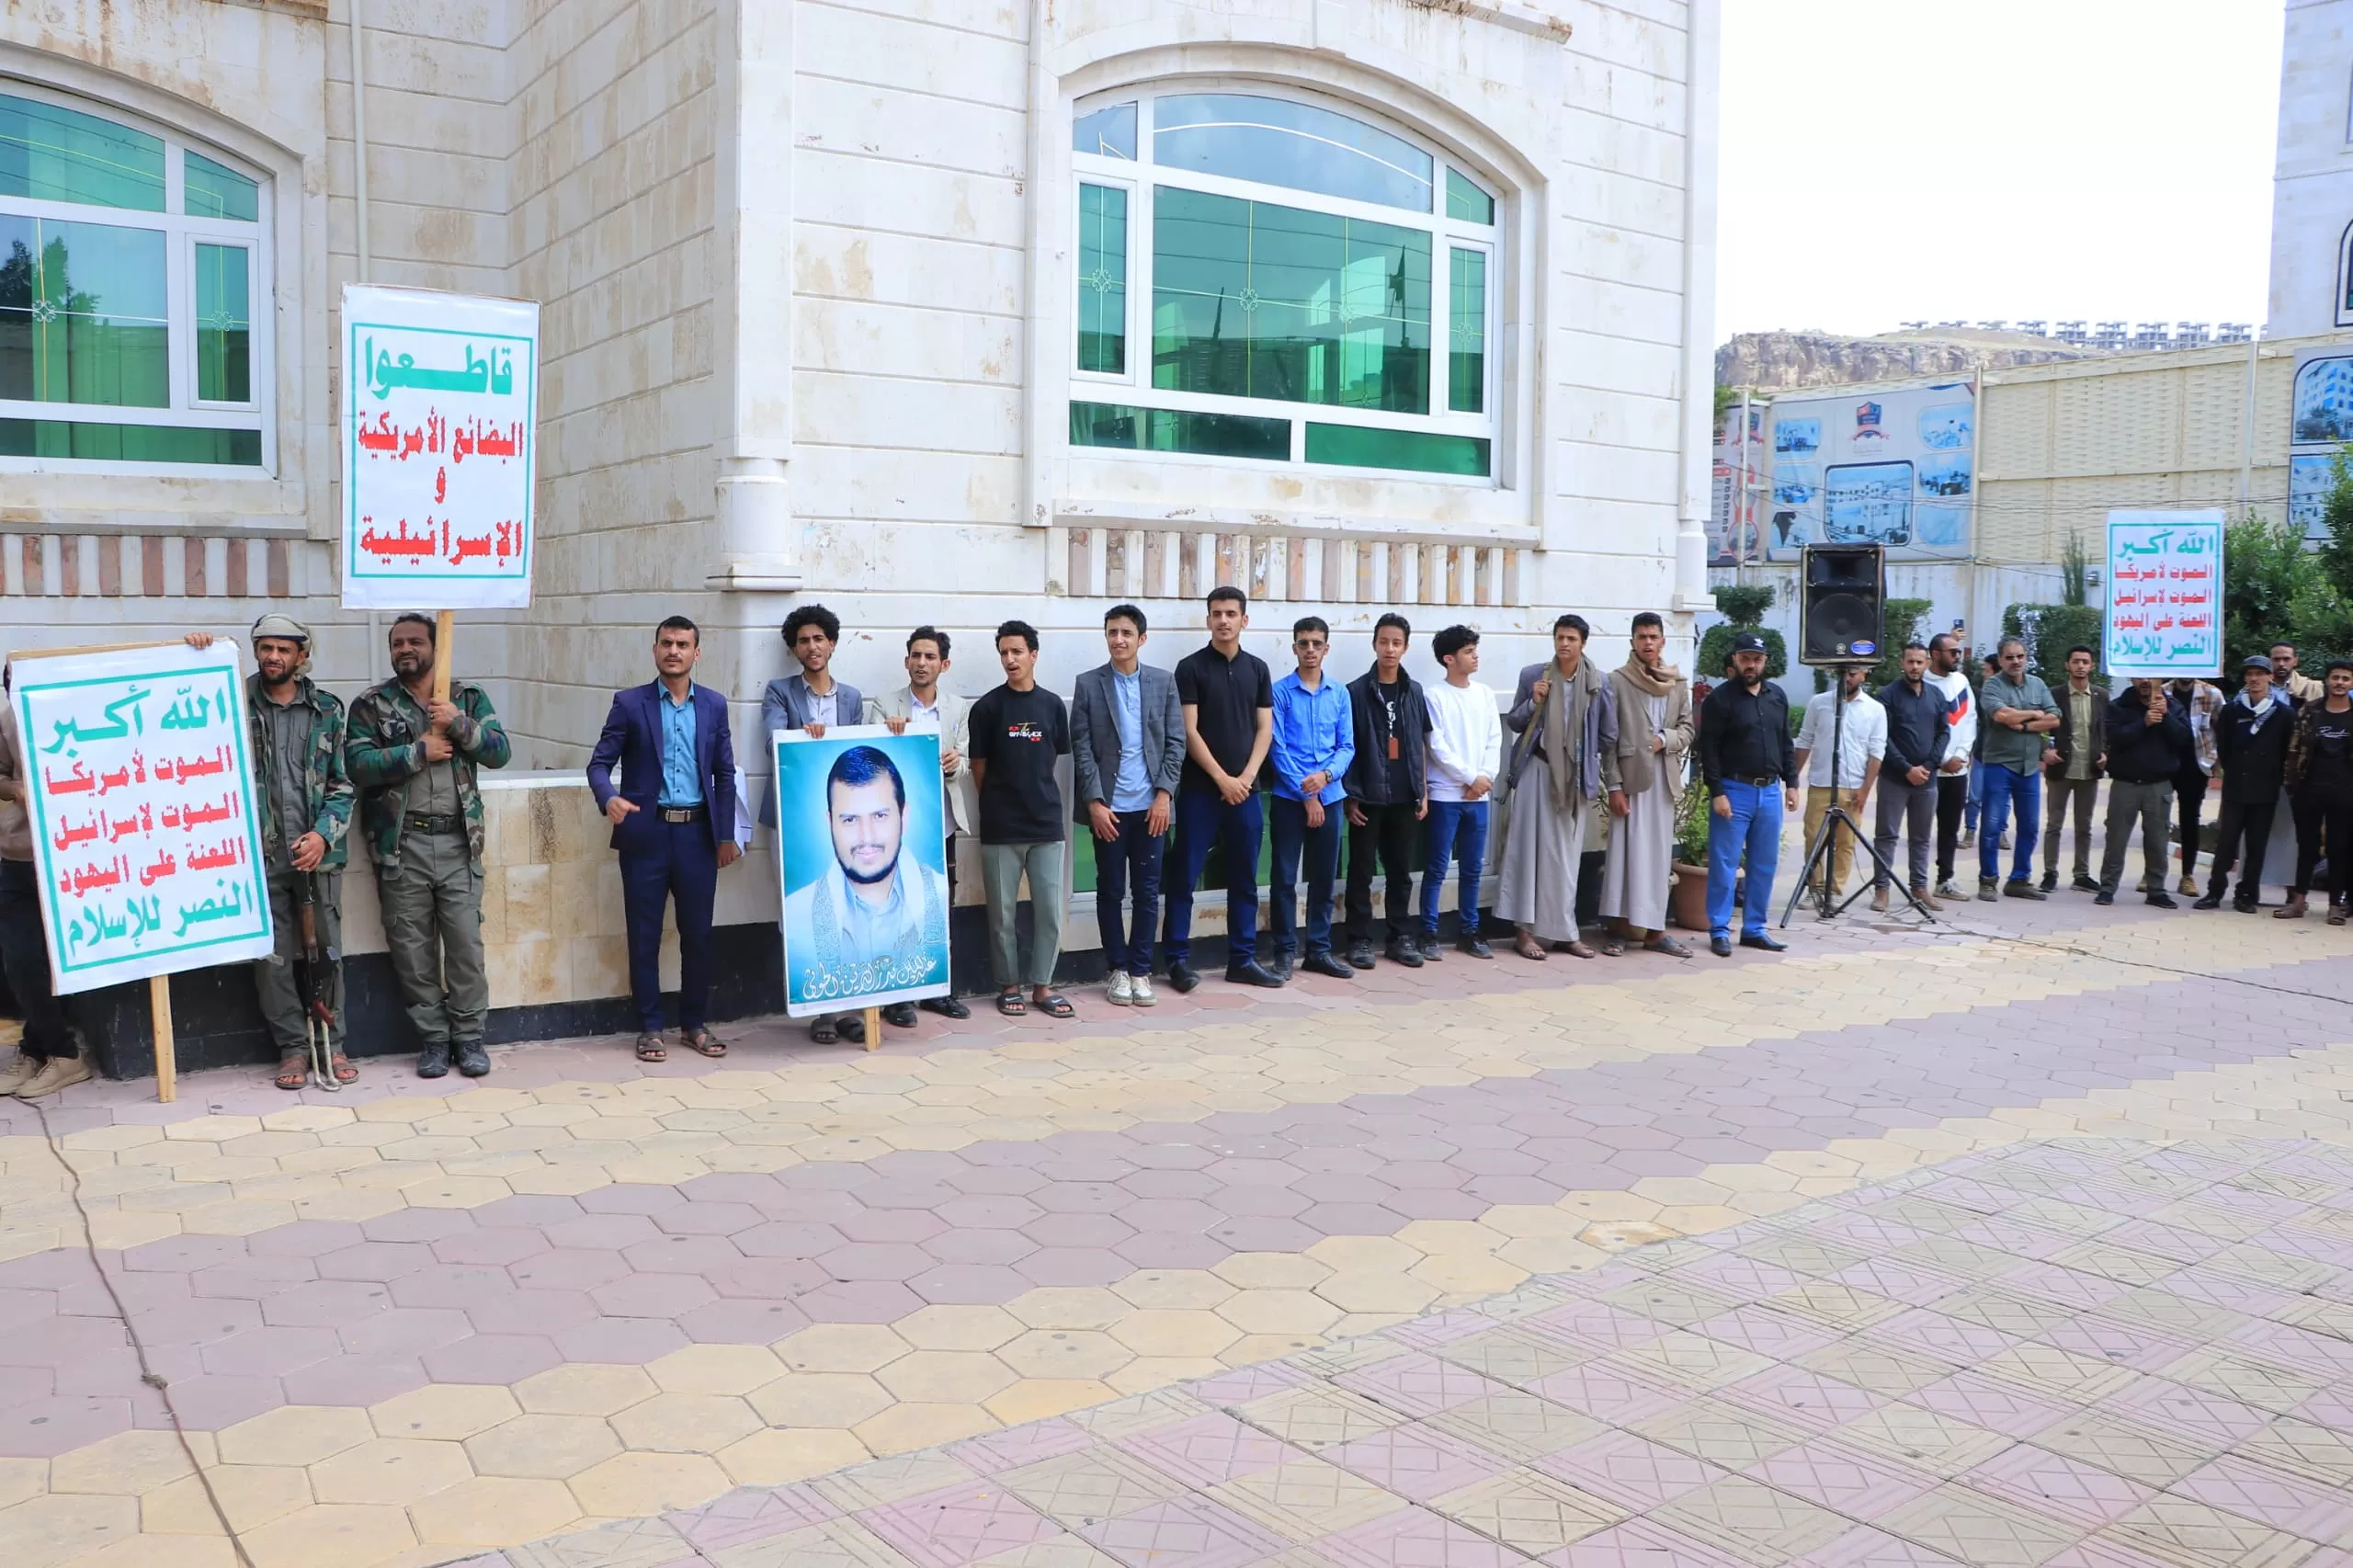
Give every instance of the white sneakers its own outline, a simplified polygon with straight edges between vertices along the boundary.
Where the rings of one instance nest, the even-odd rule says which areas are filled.
[[[1131,1005],[1133,1000],[1131,977],[1126,971],[1114,971],[1109,977],[1108,988],[1108,999],[1110,1004],[1122,1006]]]
[[[1133,1006],[1147,1007],[1156,1005],[1156,998],[1151,980],[1148,975],[1130,977],[1129,1000]]]
[[[17,1062],[0,1076],[0,1093],[12,1093],[17,1097],[27,1099],[40,1097],[91,1078],[94,1074],[86,1060],[81,1057],[51,1059],[27,1076],[17,1078],[17,1071],[33,1060],[20,1051]]]

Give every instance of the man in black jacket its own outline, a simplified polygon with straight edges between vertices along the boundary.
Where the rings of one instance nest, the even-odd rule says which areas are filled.
[[[2273,663],[2266,655],[2253,654],[2243,661],[2243,689],[2219,710],[2214,720],[2217,762],[2222,779],[2222,801],[2211,880],[2194,907],[2210,911],[2221,906],[2227,875],[2244,841],[2245,856],[2233,908],[2251,915],[2258,909],[2265,858],[2283,787],[2290,741],[2295,727],[2294,710],[2302,705],[2287,692],[2273,689]]]
[[[2106,850],[2097,904],[2111,905],[2122,873],[2135,817],[2141,822],[2144,865],[2149,881],[2146,903],[2165,910],[2178,907],[2164,887],[2174,781],[2194,752],[2187,708],[2171,699],[2160,681],[2138,679],[2109,704],[2107,718],[2108,767],[2110,793],[2106,826]]]
[[[1881,772],[1874,846],[1880,860],[1871,903],[1873,911],[1885,911],[1890,903],[1889,882],[1900,829],[1909,837],[1909,885],[1914,897],[1929,909],[1939,907],[1930,890],[1929,874],[1938,794],[1938,777],[1951,733],[1949,709],[1942,692],[1927,681],[1929,655],[1927,647],[1915,642],[1904,649],[1900,676],[1876,694],[1887,720],[1886,751]]]
[[[2097,892],[2098,884],[2091,878],[2089,861],[2093,809],[2106,762],[2106,714],[2110,699],[2095,678],[2096,653],[2086,644],[2071,648],[2066,662],[2068,684],[2053,694],[2061,708],[2062,723],[2052,734],[2052,748],[2044,755],[2046,816],[2042,840],[2042,891],[2055,890],[2062,834],[2071,804],[2075,814],[2074,885],[2077,890]]]
[[[1355,733],[1355,756],[1344,778],[1349,831],[1344,906],[1348,964],[1360,971],[1374,968],[1371,882],[1377,858],[1385,876],[1386,957],[1411,969],[1424,962],[1413,937],[1420,927],[1411,917],[1415,826],[1427,813],[1426,755],[1431,723],[1421,688],[1401,666],[1410,640],[1410,624],[1394,612],[1383,614],[1374,627],[1375,665],[1348,687]]]
[[[1699,719],[1699,734],[1702,775],[1711,805],[1708,899],[1711,952],[1717,957],[1731,957],[1734,884],[1746,859],[1746,888],[1740,945],[1777,952],[1786,946],[1766,931],[1785,812],[1797,811],[1796,768],[1787,699],[1778,684],[1765,679],[1768,649],[1760,634],[1745,630],[1734,636],[1732,657],[1733,676],[1710,692]]]

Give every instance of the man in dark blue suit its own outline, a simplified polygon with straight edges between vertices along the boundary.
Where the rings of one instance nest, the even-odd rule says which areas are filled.
[[[658,680],[617,692],[585,774],[597,801],[614,828],[611,843],[620,857],[632,993],[642,1025],[635,1053],[641,1062],[663,1062],[659,952],[665,903],[674,896],[681,940],[680,1035],[682,1044],[707,1057],[722,1057],[727,1048],[705,1027],[711,926],[717,871],[740,858],[734,835],[734,762],[724,696],[694,684],[690,674],[700,655],[699,629],[683,616],[661,621],[654,642]],[[622,783],[612,780],[618,762]]]

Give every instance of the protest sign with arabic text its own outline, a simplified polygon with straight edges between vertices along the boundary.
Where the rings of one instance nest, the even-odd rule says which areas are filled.
[[[342,429],[345,460],[342,603],[345,608],[427,609],[527,607],[530,603],[538,310],[536,302],[347,284],[343,296],[344,353]]]
[[[238,646],[223,639],[200,651],[180,642],[82,653],[13,655],[11,696],[51,967],[60,994],[269,954],[273,943]]]
[[[2112,676],[2130,678],[2214,677],[2223,672],[2224,514],[2220,508],[2190,511],[2111,510],[2108,516],[2107,586],[2102,667]]]

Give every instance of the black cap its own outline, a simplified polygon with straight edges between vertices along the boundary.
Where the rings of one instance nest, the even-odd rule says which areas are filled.
[[[1759,633],[1753,631],[1744,631],[1735,635],[1732,644],[1732,653],[1735,654],[1747,652],[1765,653],[1768,651],[1767,642]]]
[[[2241,666],[2243,670],[2259,669],[2268,674],[2274,671],[2273,662],[2267,656],[2262,654],[2250,654],[2244,659]]]

